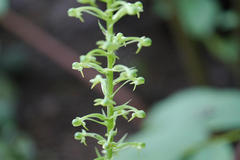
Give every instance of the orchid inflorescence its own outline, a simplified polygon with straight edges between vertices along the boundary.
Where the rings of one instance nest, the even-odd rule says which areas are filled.
[[[124,33],[114,33],[113,28],[115,23],[119,21],[123,17],[127,15],[136,15],[139,19],[141,11],[143,13],[143,6],[141,2],[130,3],[122,0],[100,0],[101,2],[106,3],[106,7],[105,11],[99,9],[95,0],[76,0],[80,3],[88,5],[77,8],[72,8],[68,10],[68,16],[80,19],[80,21],[84,22],[82,15],[83,11],[97,17],[99,19],[106,22],[106,28],[98,20],[98,24],[102,32],[105,36],[105,40],[101,40],[97,42],[98,48],[91,51],[84,55],[80,56],[80,61],[72,64],[73,69],[80,72],[84,78],[83,68],[92,68],[96,70],[100,73],[94,78],[90,80],[93,89],[96,85],[100,84],[104,97],[95,99],[93,104],[96,106],[102,106],[107,109],[107,114],[103,109],[101,113],[94,113],[81,117],[77,117],[72,121],[73,127],[78,127],[82,126],[83,128],[81,132],[76,132],[74,137],[82,143],[86,145],[86,137],[90,137],[96,139],[99,145],[101,145],[103,150],[100,153],[96,148],[97,158],[94,160],[112,160],[115,154],[122,149],[129,147],[133,147],[140,149],[144,147],[145,143],[133,142],[124,142],[126,135],[125,135],[118,141],[114,141],[114,137],[117,135],[116,122],[117,118],[121,116],[130,121],[136,118],[144,118],[146,113],[142,110],[139,110],[129,105],[129,101],[121,105],[117,105],[114,99],[115,94],[127,83],[134,85],[133,90],[135,90],[136,86],[144,84],[144,77],[137,77],[137,69],[128,67],[120,64],[115,64],[117,59],[119,59],[115,52],[121,47],[125,47],[129,44],[136,43],[138,48],[136,52],[138,54],[143,47],[149,47],[151,44],[151,39],[144,36],[142,37],[127,37],[122,34]],[[92,121],[101,125],[105,126],[107,129],[106,135],[102,136],[96,133],[89,133],[86,125],[86,121]],[[105,69],[97,59],[99,56],[107,58],[107,66]],[[119,76],[114,79],[115,73]],[[118,86],[118,88],[114,90],[114,86]],[[127,116],[131,113],[131,117]]]

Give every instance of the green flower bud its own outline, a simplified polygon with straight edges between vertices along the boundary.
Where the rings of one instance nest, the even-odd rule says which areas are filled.
[[[79,117],[75,117],[77,118],[73,119],[72,124],[75,128],[76,127],[82,126],[83,122],[85,124],[81,118]]]
[[[121,72],[120,77],[125,78],[130,80],[134,80],[132,79],[136,78],[137,74],[137,69],[129,68],[125,66],[122,67],[120,64],[118,68],[117,66],[115,69],[119,69],[120,72],[122,69],[122,74]]]
[[[131,84],[137,85],[141,85],[145,83],[145,79],[143,77],[139,77],[135,79]]]
[[[76,17],[77,15],[76,10],[74,8],[70,8],[68,11],[68,16],[72,17]]]
[[[127,67],[123,65],[115,65],[113,68],[114,72],[121,72],[126,71],[126,69]]]
[[[95,104],[93,105],[98,106],[99,105],[107,107],[105,106],[109,106],[117,104],[116,103],[116,102],[106,97],[103,99],[99,98],[94,100]]]
[[[126,10],[128,15],[136,15],[140,13],[141,12],[143,12],[143,6],[141,2],[137,2],[133,4],[129,3],[126,5]]]
[[[80,142],[82,143],[84,143],[82,144],[87,145],[86,142],[86,138],[87,134],[85,130],[82,130],[82,132],[76,132],[74,135],[74,139],[82,141]]]
[[[73,17],[79,18],[81,22],[84,22],[84,20],[82,16],[82,15],[83,14],[76,9],[72,8],[68,10],[68,16]]]
[[[74,70],[78,70],[78,71],[83,69],[82,65],[78,62],[74,62],[72,65],[72,69]]]
[[[135,5],[136,7],[137,5],[138,10],[144,11],[143,10],[143,6],[142,2],[139,1],[134,3]]]
[[[83,121],[85,120],[79,117],[75,117],[77,118],[73,119],[72,124],[74,127],[78,127],[82,126],[87,130],[89,129],[86,127],[86,123]]]
[[[76,132],[74,135],[74,137],[76,140],[80,140],[84,137],[81,132]]]
[[[117,33],[116,37],[117,37],[118,40],[120,40],[124,37],[123,34],[124,33]]]
[[[143,45],[141,46],[147,47],[151,46],[152,42],[153,41],[149,38],[144,38],[141,44]]]
[[[152,42],[150,38],[141,37],[141,39],[138,43],[137,45],[138,47],[138,51],[137,49],[136,53],[139,53],[142,48],[143,47],[147,47],[151,46]]]
[[[96,77],[95,78],[90,80],[90,83],[92,83],[91,89],[95,87],[97,84],[101,83],[101,82],[103,79],[101,75],[96,75]]]
[[[72,65],[72,69],[75,70],[79,70],[77,71],[81,72],[82,77],[84,77],[83,71],[83,67],[81,63],[77,62],[74,62]]]
[[[135,78],[137,75],[137,69],[130,69],[127,73],[128,78],[131,79]]]
[[[80,62],[84,63],[93,62],[93,63],[96,62],[96,57],[89,55],[83,55],[81,56],[80,57]]]
[[[134,114],[137,114],[135,116],[138,118],[145,118],[146,117],[146,113],[142,110],[140,110]]]
[[[106,50],[108,49],[114,51],[112,50],[117,50],[120,46],[118,42],[114,41],[116,42],[102,41],[98,41],[97,44],[99,47],[100,48]]]
[[[114,42],[115,40],[117,44],[118,42],[119,46],[123,44],[126,45],[123,43],[125,43],[124,39],[125,41],[126,37],[123,37],[125,36],[121,33],[117,33],[117,35],[115,37]]]
[[[145,118],[146,114],[143,110],[137,110],[136,112],[132,114],[131,119],[130,117],[129,122],[133,120],[135,118]]]
[[[146,144],[144,143],[140,143],[137,145],[137,149],[141,149],[145,148]]]

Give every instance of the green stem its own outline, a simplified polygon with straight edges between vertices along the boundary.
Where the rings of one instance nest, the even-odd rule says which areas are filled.
[[[113,105],[109,105],[108,107],[107,105],[107,115],[108,119],[107,130],[107,135],[111,137],[108,137],[110,146],[107,146],[105,158],[107,159],[105,160],[112,160],[113,154],[113,149],[111,146],[111,145],[114,140],[114,135],[109,133],[114,130],[115,126],[115,119],[109,117],[112,117],[114,113],[114,107]],[[106,75],[106,80],[107,94],[106,96],[111,100],[113,100],[113,92],[114,88],[113,79],[113,71],[109,71]],[[108,41],[112,41],[114,35],[113,30],[113,26],[112,17],[113,13],[111,12],[107,21],[107,29],[106,40]],[[107,67],[108,69],[112,69],[114,65],[115,61],[114,52],[110,50],[107,50],[108,55],[107,58]],[[109,0],[107,4],[107,9],[110,9],[113,2],[113,0]]]

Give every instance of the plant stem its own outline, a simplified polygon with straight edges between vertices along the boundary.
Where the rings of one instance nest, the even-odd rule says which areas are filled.
[[[108,118],[107,131],[107,135],[112,137],[108,138],[110,139],[109,144],[110,146],[112,142],[113,142],[114,138],[113,134],[109,133],[114,130],[115,126],[114,120],[115,121],[112,117],[114,112],[113,109],[114,106],[113,105],[109,105],[108,107],[107,105],[107,115],[109,119]],[[107,82],[106,85],[108,91],[107,93],[107,97],[112,100],[113,100],[112,93],[113,95],[113,73],[112,71],[110,72],[106,75]],[[107,57],[108,61],[108,67],[110,70],[113,66],[114,59],[111,54]],[[113,152],[111,147],[108,147],[110,148],[105,151],[107,151],[106,156],[108,157],[106,157],[107,159],[105,160],[111,160],[112,158],[112,152]]]
[[[115,120],[114,118],[110,118],[112,117],[114,113],[113,109],[114,107],[113,105],[109,105],[108,107],[107,105],[107,115],[109,119],[108,118],[107,132],[107,136],[111,136],[107,138],[109,138],[109,144],[107,145],[111,145],[114,139],[114,135],[110,133],[114,130],[115,126]],[[113,82],[113,71],[109,71],[106,76],[107,97],[107,98],[113,101],[113,91],[114,87]],[[109,18],[107,21],[107,29],[106,40],[110,42],[112,41],[113,33],[113,26],[112,17],[113,13],[111,11],[109,17]],[[110,50],[107,50],[108,54],[107,59],[107,67],[110,69],[112,69],[114,65],[115,61],[114,55],[113,57],[114,52]],[[113,152],[112,147],[106,146],[109,148],[107,149],[106,150],[106,160],[111,160],[113,155]],[[113,2],[111,1],[113,0],[109,0],[107,4],[107,9],[110,9]]]
[[[99,26],[105,36],[105,40],[97,41],[98,49],[94,49],[87,53],[87,54],[80,57],[80,62],[74,62],[72,66],[73,69],[82,72],[84,68],[92,68],[96,70],[100,73],[90,80],[92,84],[92,88],[100,83],[104,98],[98,98],[94,100],[94,105],[106,107],[107,111],[107,115],[103,110],[103,114],[89,114],[88,116],[80,117],[76,117],[72,122],[72,126],[77,127],[81,126],[86,129],[81,132],[76,132],[74,136],[76,140],[80,140],[80,142],[86,145],[86,137],[91,137],[96,139],[103,149],[103,155],[96,148],[97,158],[95,159],[108,160],[113,160],[113,154],[114,154],[121,149],[128,147],[143,148],[145,144],[134,142],[123,142],[126,135],[119,141],[114,142],[114,138],[117,134],[116,125],[116,121],[118,117],[122,116],[127,119],[127,114],[133,113],[129,121],[135,118],[144,118],[146,113],[142,110],[139,110],[135,108],[128,107],[128,102],[124,103],[123,108],[119,108],[122,110],[115,110],[116,101],[114,103],[114,96],[123,85],[129,82],[134,85],[134,90],[136,86],[144,83],[144,77],[137,77],[137,70],[123,65],[115,65],[116,59],[118,58],[115,53],[119,48],[126,45],[131,42],[136,42],[138,47],[137,53],[143,47],[149,47],[151,44],[151,39],[146,37],[130,37],[130,42],[126,38],[122,33],[115,34],[113,28],[115,23],[121,18],[126,15],[136,15],[139,17],[140,12],[143,12],[143,7],[141,2],[129,3],[122,0],[119,0],[120,4],[114,0],[102,0],[106,5],[106,10],[102,11],[95,5],[95,1],[90,1],[86,0],[79,3],[88,4],[93,5],[82,7],[69,9],[68,12],[69,16],[77,18],[83,21],[82,12],[86,12],[105,21],[106,25],[104,28],[99,22]],[[106,131],[105,138],[98,134],[87,132],[86,123],[83,121],[92,121],[97,123],[106,127]],[[98,56],[104,56],[107,60],[107,66],[101,66],[97,59]],[[121,80],[118,82],[127,81],[121,85],[114,91],[114,86],[117,85],[118,85],[115,80]],[[114,80],[114,72],[119,73],[119,77]]]

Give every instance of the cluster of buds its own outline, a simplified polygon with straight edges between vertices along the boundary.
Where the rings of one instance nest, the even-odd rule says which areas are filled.
[[[136,53],[139,53],[142,47],[149,47],[151,44],[151,39],[144,36],[140,37],[127,37],[122,34],[124,33],[114,33],[113,28],[114,24],[126,15],[136,15],[139,19],[141,11],[143,13],[143,6],[141,2],[130,3],[122,0],[99,0],[102,2],[106,3],[106,10],[104,11],[98,8],[96,0],[76,0],[80,3],[90,5],[77,8],[73,8],[69,9],[68,14],[71,17],[75,17],[79,19],[83,22],[83,12],[88,13],[106,22],[106,28],[99,21],[98,23],[102,32],[105,36],[105,40],[101,40],[97,42],[98,48],[92,50],[84,55],[80,56],[80,61],[72,63],[72,68],[80,72],[84,77],[83,70],[85,68],[93,68],[100,73],[90,80],[91,85],[93,89],[96,85],[100,85],[104,96],[103,98],[98,98],[94,100],[94,106],[103,106],[102,113],[94,113],[81,117],[76,117],[72,122],[73,127],[83,127],[82,132],[75,132],[75,139],[86,145],[86,137],[90,137],[97,140],[98,144],[102,146],[102,152],[96,151],[98,157],[94,160],[112,160],[113,155],[122,149],[129,147],[133,147],[140,149],[144,147],[145,143],[133,142],[124,142],[126,135],[124,135],[118,142],[114,141],[114,137],[117,135],[116,122],[117,118],[123,116],[126,120],[131,121],[135,118],[143,118],[146,116],[144,110],[139,110],[131,106],[126,102],[125,104],[119,105],[114,101],[114,96],[122,87],[128,83],[133,85],[133,90],[135,90],[136,86],[144,84],[145,81],[143,77],[137,77],[137,69],[128,67],[120,64],[115,64],[119,57],[115,54],[118,49],[132,43],[137,43],[137,48]],[[88,129],[86,125],[86,121],[92,121],[106,127],[107,131],[104,136],[94,133],[88,132]],[[103,67],[97,59],[99,57],[106,57],[108,62],[107,67]],[[106,107],[107,113],[105,113],[104,109]],[[113,87],[117,85],[119,87]]]

